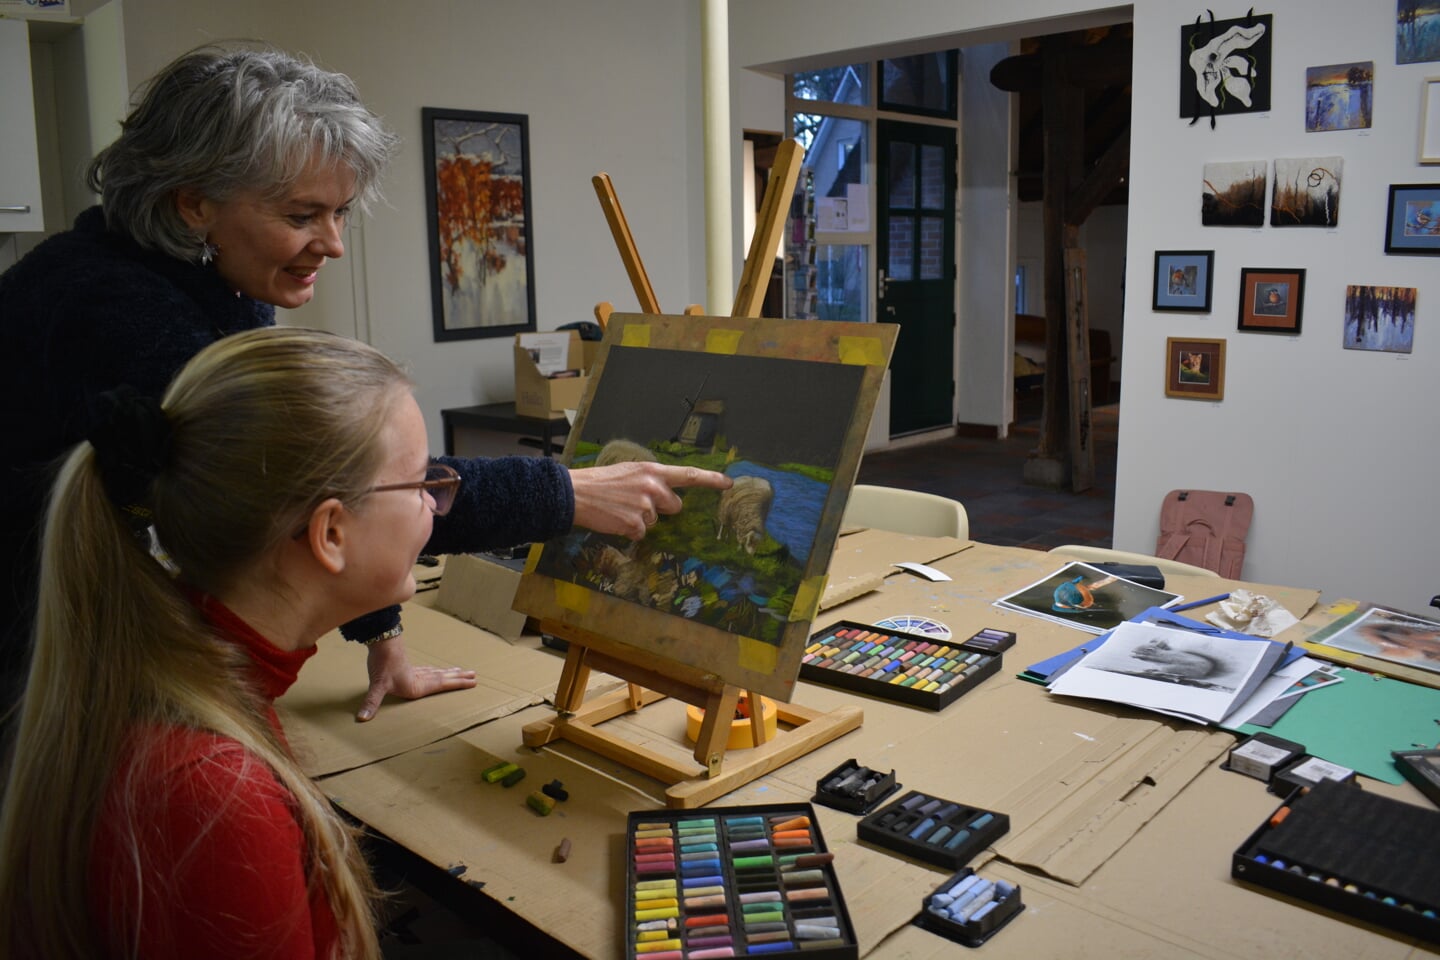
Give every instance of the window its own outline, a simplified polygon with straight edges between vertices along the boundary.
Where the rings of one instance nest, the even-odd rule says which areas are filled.
[[[880,61],[881,87],[879,99],[879,109],[954,119],[957,115],[957,99],[955,77],[958,71],[958,51],[951,50]]]

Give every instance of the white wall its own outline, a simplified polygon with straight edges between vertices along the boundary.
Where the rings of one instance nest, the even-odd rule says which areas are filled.
[[[1395,65],[1395,4],[1385,0],[1328,6],[1320,19],[1311,0],[1274,0],[1261,11],[1275,15],[1272,109],[1264,115],[1222,117],[1214,130],[1178,117],[1179,29],[1198,12],[1166,0],[1135,0],[1134,131],[1127,236],[1122,409],[1114,542],[1121,549],[1153,551],[1161,498],[1179,486],[1248,491],[1258,504],[1244,575],[1253,581],[1301,585],[1421,611],[1440,587],[1440,512],[1430,502],[1440,461],[1440,284],[1434,259],[1384,255],[1382,242],[1388,184],[1438,179],[1414,162],[1420,83],[1436,64]],[[827,0],[732,0],[732,52],[736,68],[759,64],[773,70],[805,63],[844,62],[888,48],[960,46],[1068,29],[1079,19],[1124,17],[1124,8],[1090,11],[1078,0],[1014,0],[1002,5],[923,0],[849,7],[841,18]],[[1343,155],[1345,171],[1339,228],[1234,230],[1200,226],[1199,181],[1204,161]],[[1420,288],[1415,352],[1408,356],[1347,351],[1341,345],[1341,318],[1346,284],[1406,285]],[[1305,67],[1367,59],[1375,60],[1375,125],[1373,130],[1306,134],[1303,121]],[[1243,266],[1297,266],[1308,270],[1303,332],[1297,337],[1239,333],[1234,318]],[[1164,398],[1163,357],[1166,336],[1223,337],[1229,342],[1226,396],[1219,404]],[[1155,249],[1215,249],[1214,310],[1210,315],[1155,313],[1149,309]]]
[[[1121,549],[1154,549],[1159,501],[1172,488],[1187,486],[1250,492],[1257,502],[1244,575],[1263,582],[1292,583],[1421,611],[1440,587],[1440,512],[1434,504],[1440,427],[1440,270],[1435,259],[1383,254],[1387,184],[1440,179],[1414,163],[1420,82],[1437,64],[1395,64],[1395,3],[1383,0],[1328,6],[1322,19],[1307,0],[1274,0],[1263,10],[1275,16],[1272,107],[1268,114],[1220,117],[1216,129],[1178,119],[1177,18],[1167,3],[1135,4],[1135,89],[1150,92],[1134,99],[1129,237],[1129,274],[1115,543]],[[1199,179],[1203,162],[1332,155],[1345,158],[1338,228],[1206,228],[1199,225]],[[1342,310],[1347,283],[1419,287],[1413,355],[1349,351],[1342,348]],[[1375,62],[1374,128],[1368,131],[1304,132],[1304,68],[1359,60]],[[1236,331],[1240,269],[1247,266],[1307,269],[1302,332],[1297,338]],[[1151,278],[1155,249],[1215,249],[1214,313],[1204,316],[1151,312]],[[1162,359],[1167,336],[1218,337],[1228,340],[1225,398],[1220,403],[1164,399]]]
[[[703,164],[700,130],[698,4],[659,0],[563,0],[510,4],[431,0],[400,4],[375,0],[251,0],[245,3],[197,3],[179,0],[124,0],[125,43],[132,86],[190,47],[218,38],[258,37],[353,77],[368,105],[402,136],[405,146],[384,181],[387,201],[351,234],[349,256],[323,270],[314,304],[288,315],[285,321],[369,335],[375,345],[410,366],[435,449],[439,447],[439,410],[513,397],[512,347],[506,338],[434,343],[432,332],[420,114],[421,106],[528,114],[531,156],[534,274],[539,329],[591,318],[595,302],[608,299],[621,311],[639,309],[589,180],[600,171],[610,173],[662,309],[678,313],[686,303],[704,301]]]

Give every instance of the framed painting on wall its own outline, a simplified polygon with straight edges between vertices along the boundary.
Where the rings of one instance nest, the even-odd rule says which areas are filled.
[[[1354,350],[1405,353],[1412,352],[1416,315],[1417,288],[1367,285],[1349,285],[1346,290],[1343,343],[1344,348]]]
[[[1169,337],[1166,342],[1165,395],[1169,397],[1218,401],[1223,399],[1224,390],[1226,341],[1222,339],[1198,339]]]
[[[1202,174],[1202,226],[1263,226],[1265,218],[1269,165],[1267,160],[1205,163]]]
[[[1248,331],[1271,332],[1298,334],[1301,328],[1305,269],[1242,268],[1238,329]]]
[[[509,335],[536,330],[532,219],[529,181],[528,119],[525,115],[428,108],[422,108],[422,121],[434,336],[436,342]]]
[[[1374,61],[1363,61],[1306,68],[1306,131],[1313,132],[1370,128],[1372,124]]]
[[[1338,223],[1338,212],[1343,172],[1343,157],[1277,158],[1274,162],[1274,187],[1272,194],[1270,224],[1275,227],[1298,226],[1335,227]]]
[[[1213,281],[1212,271],[1214,255],[1213,251],[1156,251],[1152,309],[1160,311],[1210,312]]]
[[[1386,226],[1385,253],[1440,255],[1440,183],[1426,184],[1402,184],[1390,186]]]
[[[1208,20],[1201,16],[1181,28],[1180,89],[1180,116],[1195,122],[1208,114],[1213,129],[1217,115],[1269,111],[1271,102],[1272,15],[1252,15],[1241,18],[1216,21],[1211,13]]]

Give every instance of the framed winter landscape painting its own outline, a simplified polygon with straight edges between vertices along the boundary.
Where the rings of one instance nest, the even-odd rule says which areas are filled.
[[[525,115],[422,108],[426,203],[428,225],[434,337],[437,342],[509,335],[535,330],[535,289],[529,167],[528,119]]]
[[[1416,288],[1401,287],[1352,285],[1347,287],[1344,315],[1344,344],[1345,349],[1406,353],[1411,353],[1416,315]]]
[[[1370,128],[1372,124],[1374,61],[1363,61],[1306,68],[1306,131],[1313,132]]]

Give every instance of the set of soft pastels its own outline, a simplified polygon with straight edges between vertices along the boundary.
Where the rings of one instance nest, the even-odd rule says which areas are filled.
[[[631,814],[628,832],[629,860],[628,947],[631,957],[646,960],[704,960],[710,958],[784,954],[803,950],[806,957],[845,960],[858,956],[852,928],[812,809],[806,803],[771,807],[739,807],[690,812],[651,811]]]
[[[1000,668],[1000,649],[989,641],[953,643],[842,621],[812,636],[801,661],[801,677],[858,690],[889,699],[939,709]]]

